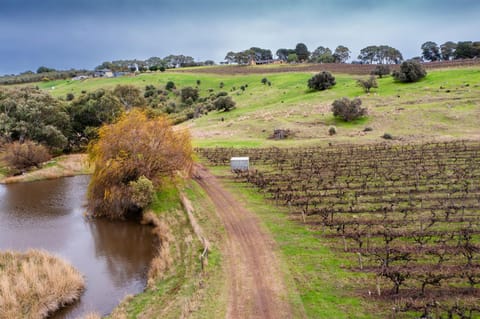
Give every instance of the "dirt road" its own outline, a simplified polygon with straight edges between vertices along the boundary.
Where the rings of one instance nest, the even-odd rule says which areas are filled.
[[[228,301],[227,318],[292,318],[292,312],[287,300],[287,294],[278,262],[274,254],[274,242],[259,226],[259,220],[229,193],[223,189],[218,180],[202,166],[196,165],[194,178],[206,192],[213,202],[219,216],[224,223],[228,238],[224,248],[224,254],[227,265],[227,273],[229,294]]]

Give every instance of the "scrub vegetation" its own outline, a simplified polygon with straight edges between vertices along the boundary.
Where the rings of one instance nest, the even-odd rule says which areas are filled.
[[[28,319],[47,318],[49,314],[64,306],[78,300],[85,287],[84,279],[81,274],[65,261],[44,251],[30,250],[25,253],[8,251],[0,252],[0,318],[24,318]]]

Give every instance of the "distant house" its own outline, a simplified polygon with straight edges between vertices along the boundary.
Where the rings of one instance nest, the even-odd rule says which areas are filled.
[[[84,80],[89,78],[91,76],[83,75],[78,75],[80,76],[76,76],[71,79],[73,80]]]
[[[94,72],[94,77],[108,77],[106,78],[114,77],[114,73],[109,69],[102,69]]]

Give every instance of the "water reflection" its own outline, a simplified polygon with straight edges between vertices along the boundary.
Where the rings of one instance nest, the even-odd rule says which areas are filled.
[[[108,314],[125,295],[139,292],[144,288],[148,266],[154,254],[153,239],[150,228],[129,222],[113,222],[105,220],[89,219],[84,217],[84,200],[89,179],[86,175],[77,177],[38,182],[9,185],[0,185],[0,250],[10,249],[23,250],[30,248],[42,248],[55,253],[69,261],[86,276],[87,288],[80,301],[57,314],[53,318],[73,318],[91,311],[96,311],[102,314]]]

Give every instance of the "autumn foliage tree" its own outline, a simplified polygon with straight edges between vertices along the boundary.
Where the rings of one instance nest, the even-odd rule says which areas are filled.
[[[162,183],[175,181],[179,172],[185,176],[191,173],[192,162],[192,149],[189,132],[181,130],[174,130],[166,117],[159,117],[150,119],[140,110],[135,109],[122,116],[118,122],[100,128],[98,142],[89,146],[89,155],[91,160],[96,166],[89,187],[88,198],[90,211],[96,216],[105,216],[111,218],[124,218],[131,215],[139,214],[151,201],[152,188],[161,189]]]

